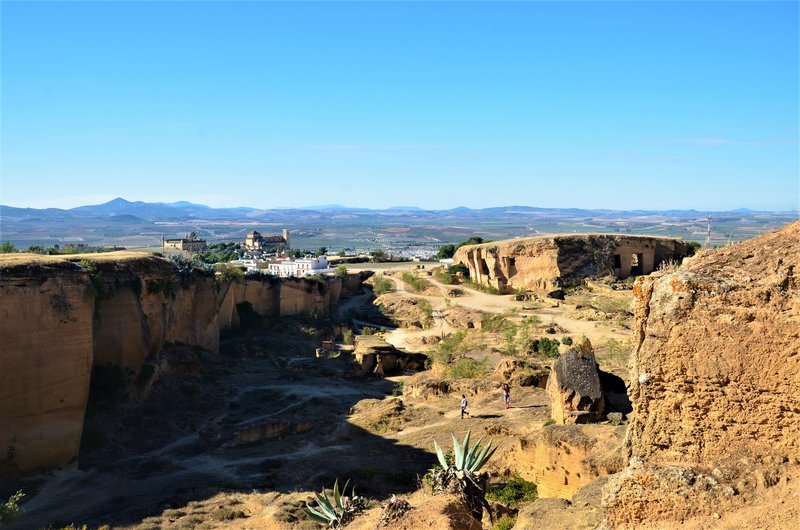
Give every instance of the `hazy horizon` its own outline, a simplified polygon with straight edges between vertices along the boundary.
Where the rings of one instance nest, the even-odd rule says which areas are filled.
[[[416,209],[428,211],[445,211],[460,208],[468,208],[474,210],[481,210],[495,208],[511,208],[515,207],[530,208],[599,210],[605,210],[618,212],[635,211],[689,211],[694,210],[700,212],[726,212],[744,210],[755,211],[763,211],[773,213],[799,213],[798,209],[780,210],[757,209],[742,207],[720,210],[697,208],[667,208],[659,209],[633,208],[623,209],[599,207],[588,207],[584,208],[572,207],[559,207],[530,204],[513,203],[474,207],[466,206],[462,204],[447,207],[425,208],[411,204],[402,205],[396,204],[380,208],[375,206],[357,206],[346,204],[333,203],[325,204],[311,204],[288,206],[281,205],[269,207],[245,204],[239,204],[220,206],[214,206],[185,199],[167,200],[140,200],[117,196],[91,203],[84,203],[66,207],[52,206],[41,206],[19,205],[0,203],[0,206],[7,206],[17,208],[45,209],[52,208],[66,210],[82,207],[103,205],[113,201],[121,199],[130,203],[136,203],[172,205],[183,203],[190,203],[194,205],[220,209],[227,208],[246,208],[260,210],[284,210],[297,209],[302,210],[325,209],[366,209],[379,211],[397,209]]]

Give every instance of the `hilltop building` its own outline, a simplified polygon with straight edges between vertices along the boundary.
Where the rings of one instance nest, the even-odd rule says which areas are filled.
[[[196,232],[188,233],[185,238],[179,239],[165,239],[163,235],[161,241],[162,249],[175,249],[190,252],[196,252],[205,251],[207,248],[207,243],[205,239],[198,239]]]
[[[284,229],[282,235],[263,235],[257,231],[253,231],[247,234],[246,238],[243,245],[247,250],[262,250],[266,248],[280,246],[285,250],[290,249],[290,232],[288,229]]]

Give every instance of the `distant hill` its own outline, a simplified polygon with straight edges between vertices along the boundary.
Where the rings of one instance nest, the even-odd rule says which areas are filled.
[[[413,206],[396,206],[385,209],[354,208],[336,204],[307,207],[261,209],[245,207],[215,208],[186,201],[152,203],[128,200],[119,197],[105,203],[66,209],[49,208],[45,209],[23,208],[0,205],[0,241],[18,242],[22,248],[31,241],[55,244],[79,237],[93,245],[157,246],[161,236],[178,237],[192,231],[212,241],[243,240],[246,233],[255,229],[265,233],[278,232],[283,228],[292,229],[294,242],[307,248],[322,246],[342,248],[400,248],[463,241],[474,235],[496,240],[544,233],[569,232],[599,232],[632,233],[674,236],[704,241],[707,215],[713,216],[713,240],[722,244],[765,232],[797,219],[797,213],[752,211],[743,208],[726,212],[707,212],[694,210],[618,211],[603,209],[552,208],[518,205],[474,209],[462,206],[444,210],[428,210]]]

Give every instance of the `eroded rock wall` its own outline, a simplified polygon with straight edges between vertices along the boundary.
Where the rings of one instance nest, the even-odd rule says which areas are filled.
[[[698,464],[778,451],[789,457],[800,457],[800,271],[800,223],[795,223],[781,230],[723,249],[705,253],[674,273],[640,279],[635,286],[636,305],[635,346],[632,358],[631,397],[636,412],[629,435],[632,455],[654,462]]]
[[[744,502],[755,488],[767,489],[787,467],[800,463],[800,255],[800,222],[724,249],[701,253],[677,270],[637,280],[634,290],[637,299],[630,395],[634,409],[626,441],[631,458],[631,467],[610,482],[604,502],[610,524],[635,526],[647,520],[677,520]]]
[[[71,264],[60,268],[22,267],[12,278],[2,274],[0,286],[0,474],[63,464],[74,458],[78,451],[93,359],[93,326],[94,302],[89,293],[90,281],[79,266]]]
[[[250,279],[237,282],[222,282],[194,271],[179,271],[167,260],[143,254],[119,260],[107,255],[79,263],[58,259],[0,264],[0,448],[0,475],[68,463],[77,456],[93,365],[113,364],[137,374],[148,356],[158,354],[166,342],[181,343],[218,352],[220,331],[239,325],[237,305],[247,301],[255,312],[264,316],[294,315],[308,310],[328,314],[341,295],[341,280],[332,277],[328,282],[300,279]]]
[[[584,278],[606,275],[615,275],[623,279],[631,275],[648,274],[657,268],[660,263],[683,258],[687,253],[687,247],[681,240],[659,237],[606,234],[586,234],[580,235],[539,236],[472,245],[460,247],[454,256],[454,261],[468,266],[472,281],[494,287],[503,292],[518,289],[549,291],[565,286],[578,285]]]

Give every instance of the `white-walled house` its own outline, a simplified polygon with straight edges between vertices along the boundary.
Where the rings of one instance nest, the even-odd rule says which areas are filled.
[[[333,272],[333,269],[328,267],[327,256],[313,257],[308,256],[300,259],[286,259],[269,262],[267,270],[270,273],[280,277],[289,277],[296,276],[300,277]]]

